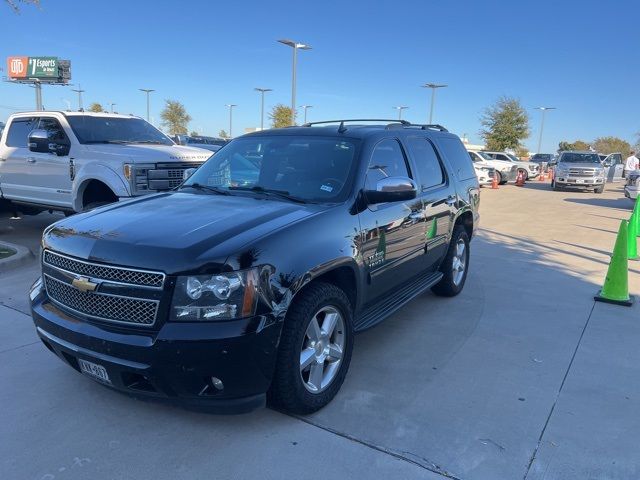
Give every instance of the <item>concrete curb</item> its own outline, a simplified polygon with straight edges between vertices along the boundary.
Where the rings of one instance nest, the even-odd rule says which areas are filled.
[[[15,254],[3,259],[0,259],[0,273],[5,272],[12,269],[25,264],[31,261],[34,257],[30,250],[23,246],[18,245],[14,244],[4,241],[0,241],[0,245],[2,245],[12,249],[16,251]]]

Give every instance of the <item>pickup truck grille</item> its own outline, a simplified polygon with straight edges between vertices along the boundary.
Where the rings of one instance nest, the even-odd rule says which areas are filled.
[[[68,284],[45,274],[44,281],[47,294],[51,300],[63,307],[95,319],[151,326],[155,321],[159,302],[152,300],[147,300],[90,292],[83,292]]]
[[[186,169],[199,167],[203,163],[192,163],[180,162],[182,163],[157,164],[155,169],[151,169],[147,170],[147,177],[149,190],[157,191],[168,190],[178,186],[184,181],[184,172]]]
[[[165,277],[163,273],[151,272],[139,270],[108,266],[77,260],[45,249],[43,257],[43,262],[48,265],[68,272],[85,276],[95,278],[133,285],[158,288],[162,288]]]
[[[591,168],[570,168],[568,172],[569,176],[574,177],[594,177],[596,174],[596,170]]]

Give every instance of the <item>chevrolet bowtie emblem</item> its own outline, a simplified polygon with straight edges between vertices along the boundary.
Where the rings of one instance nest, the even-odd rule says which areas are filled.
[[[91,282],[88,278],[84,277],[73,278],[72,284],[74,287],[83,292],[95,291],[99,284]]]

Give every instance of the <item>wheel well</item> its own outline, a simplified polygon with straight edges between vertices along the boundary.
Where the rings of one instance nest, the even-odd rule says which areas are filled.
[[[456,225],[462,225],[464,228],[470,240],[472,235],[473,229],[473,216],[470,211],[466,211],[459,216],[456,220]]]
[[[95,202],[114,202],[118,200],[118,198],[110,188],[105,184],[97,180],[90,180],[84,189],[82,199],[82,206],[84,207]]]
[[[324,282],[333,284],[345,292],[350,302],[354,312],[356,308],[357,294],[357,287],[355,274],[352,268],[346,266],[342,266],[325,273],[313,279],[308,285],[314,282]]]

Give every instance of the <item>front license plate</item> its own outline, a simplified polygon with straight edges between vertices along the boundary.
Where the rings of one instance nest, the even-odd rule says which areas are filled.
[[[111,384],[108,374],[106,370],[103,366],[84,360],[78,358],[79,365],[82,372],[93,378],[103,382]]]

